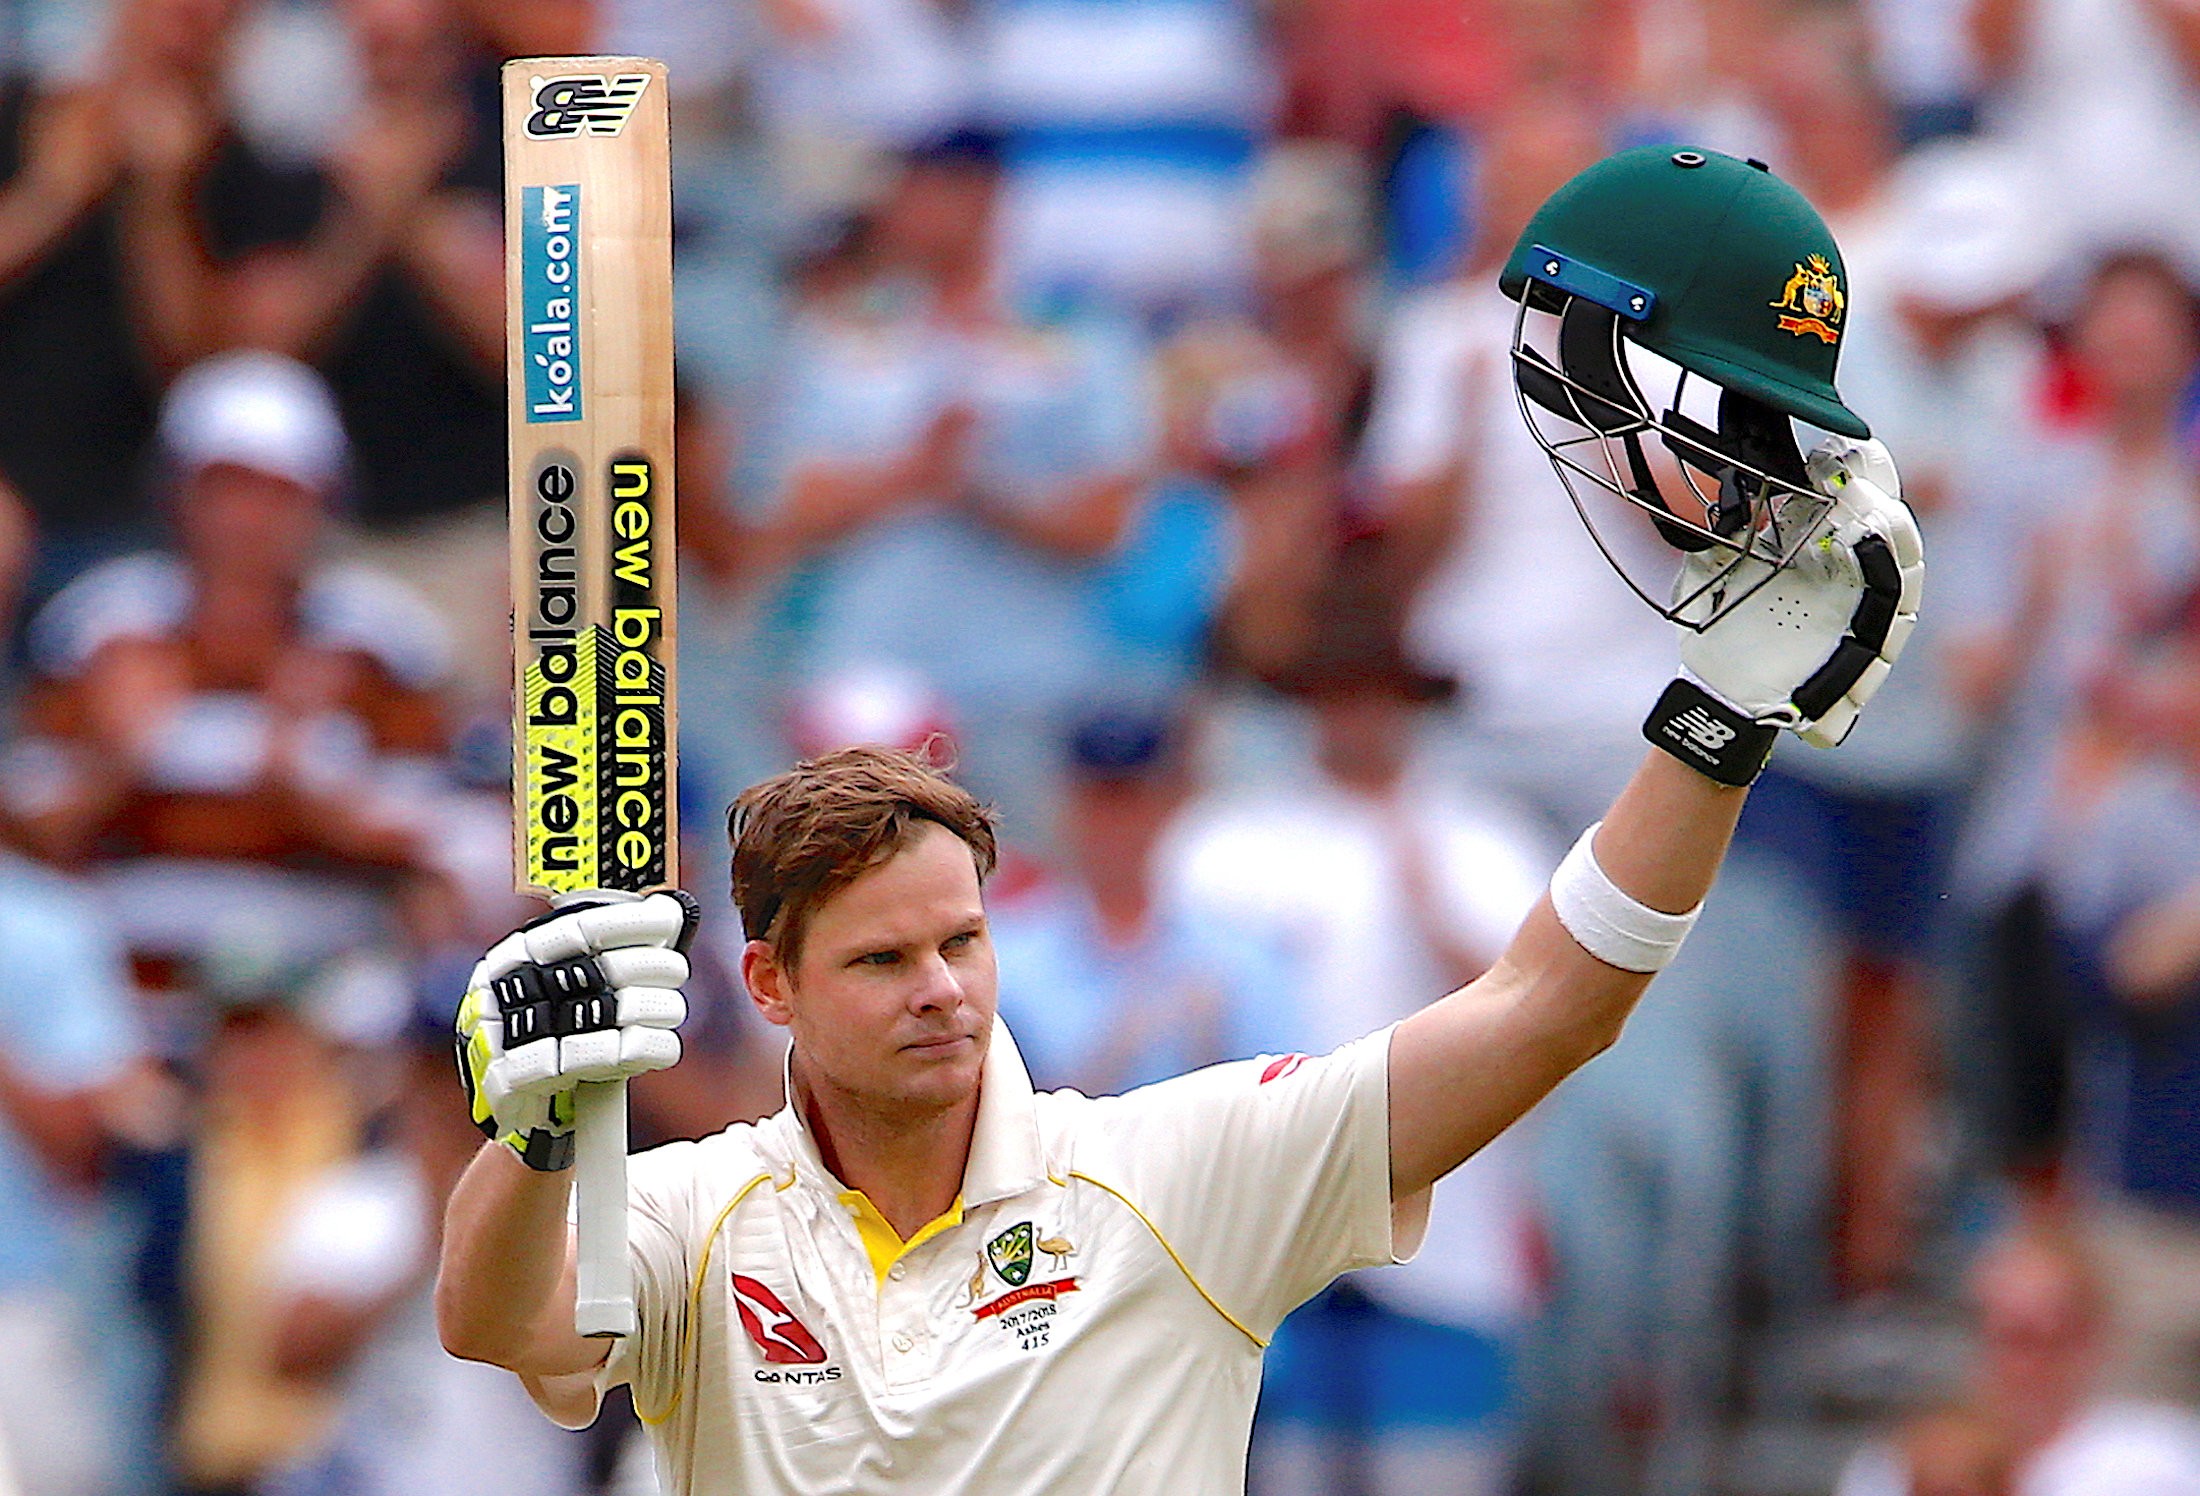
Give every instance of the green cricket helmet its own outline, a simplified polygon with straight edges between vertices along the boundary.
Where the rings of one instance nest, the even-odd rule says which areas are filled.
[[[1605,555],[1640,596],[1674,621],[1706,628],[1784,566],[1819,527],[1830,502],[1810,481],[1796,432],[1797,423],[1859,439],[1870,436],[1866,423],[1841,402],[1833,380],[1848,313],[1844,266],[1831,234],[1807,200],[1763,166],[1706,150],[1646,147],[1619,153],[1576,175],[1540,208],[1525,228],[1499,279],[1502,290],[1519,303],[1512,360],[1521,411]],[[1661,597],[1631,573],[1599,527],[1612,513],[1608,495],[1648,513],[1666,542],[1691,553],[1722,549],[1734,563],[1688,597]]]

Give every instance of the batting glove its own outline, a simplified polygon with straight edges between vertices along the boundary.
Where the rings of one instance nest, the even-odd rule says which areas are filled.
[[[1815,534],[1784,568],[1745,558],[1720,585],[1719,573],[1734,564],[1732,556],[1711,548],[1686,557],[1673,594],[1706,614],[1735,590],[1749,593],[1729,614],[1701,630],[1685,626],[1689,608],[1682,608],[1681,678],[1669,687],[1643,728],[1648,740],[1721,783],[1747,785],[1761,769],[1781,728],[1818,747],[1832,747],[1844,740],[1897,659],[1916,622],[1924,571],[1923,542],[1884,445],[1834,436],[1819,444],[1807,461],[1813,484],[1832,501]]]
[[[573,1087],[579,1083],[620,1080],[675,1064],[682,1053],[676,1029],[687,1014],[680,988],[689,976],[685,951],[700,920],[699,905],[683,891],[641,896],[598,893],[530,922],[491,948],[474,969],[456,1018],[456,1056],[474,1120],[487,1137],[510,1145],[533,1169],[556,1170],[569,1166],[573,1156]]]

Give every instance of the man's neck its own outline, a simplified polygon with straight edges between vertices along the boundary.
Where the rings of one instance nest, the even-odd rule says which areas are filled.
[[[808,1075],[798,1050],[793,1060],[794,1101],[811,1130],[826,1168],[845,1185],[864,1194],[904,1241],[950,1208],[961,1191],[973,1138],[978,1102],[977,1093],[951,1107],[938,1110],[883,1109]]]

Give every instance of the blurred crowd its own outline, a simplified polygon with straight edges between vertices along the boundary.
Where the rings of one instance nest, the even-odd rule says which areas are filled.
[[[473,954],[529,911],[510,891],[498,61],[509,56],[630,51],[669,61],[675,138],[685,869],[708,908],[684,1063],[633,1087],[637,1142],[698,1135],[778,1107],[781,1050],[738,991],[720,822],[734,791],[800,756],[859,741],[925,748],[1003,811],[1009,848],[989,896],[1005,1014],[1040,1084],[1114,1091],[1231,1055],[1329,1049],[1481,972],[1643,751],[1637,724],[1675,667],[1675,643],[1591,545],[1515,410],[1496,267],[1545,195],[1610,149],[1669,140],[1760,158],[1812,197],[1844,248],[1851,310],[1839,384],[1898,459],[1932,562],[1921,630],[1848,746],[1777,752],[1702,923],[1619,1044],[1444,1185],[1418,1261],[1345,1279],[1292,1318],[1270,1355],[1252,1467],[1256,1494],[2169,1496],[2200,1481],[2200,0],[6,0],[0,19],[0,1207],[0,1491],[25,1496],[559,1496],[654,1489],[623,1415],[571,1436],[535,1416],[513,1378],[442,1355],[427,1298],[443,1195],[476,1144],[449,1067],[448,1021]]]

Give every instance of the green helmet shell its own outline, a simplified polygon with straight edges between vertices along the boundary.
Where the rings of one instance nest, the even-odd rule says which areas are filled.
[[[1568,294],[1582,297],[1618,313],[1626,336],[1697,375],[1752,397],[1811,425],[1859,439],[1869,437],[1868,425],[1842,403],[1833,381],[1848,312],[1844,262],[1824,221],[1799,192],[1759,165],[1707,150],[1643,147],[1616,154],[1575,176],[1536,211],[1499,278],[1506,295],[1555,311]]]

